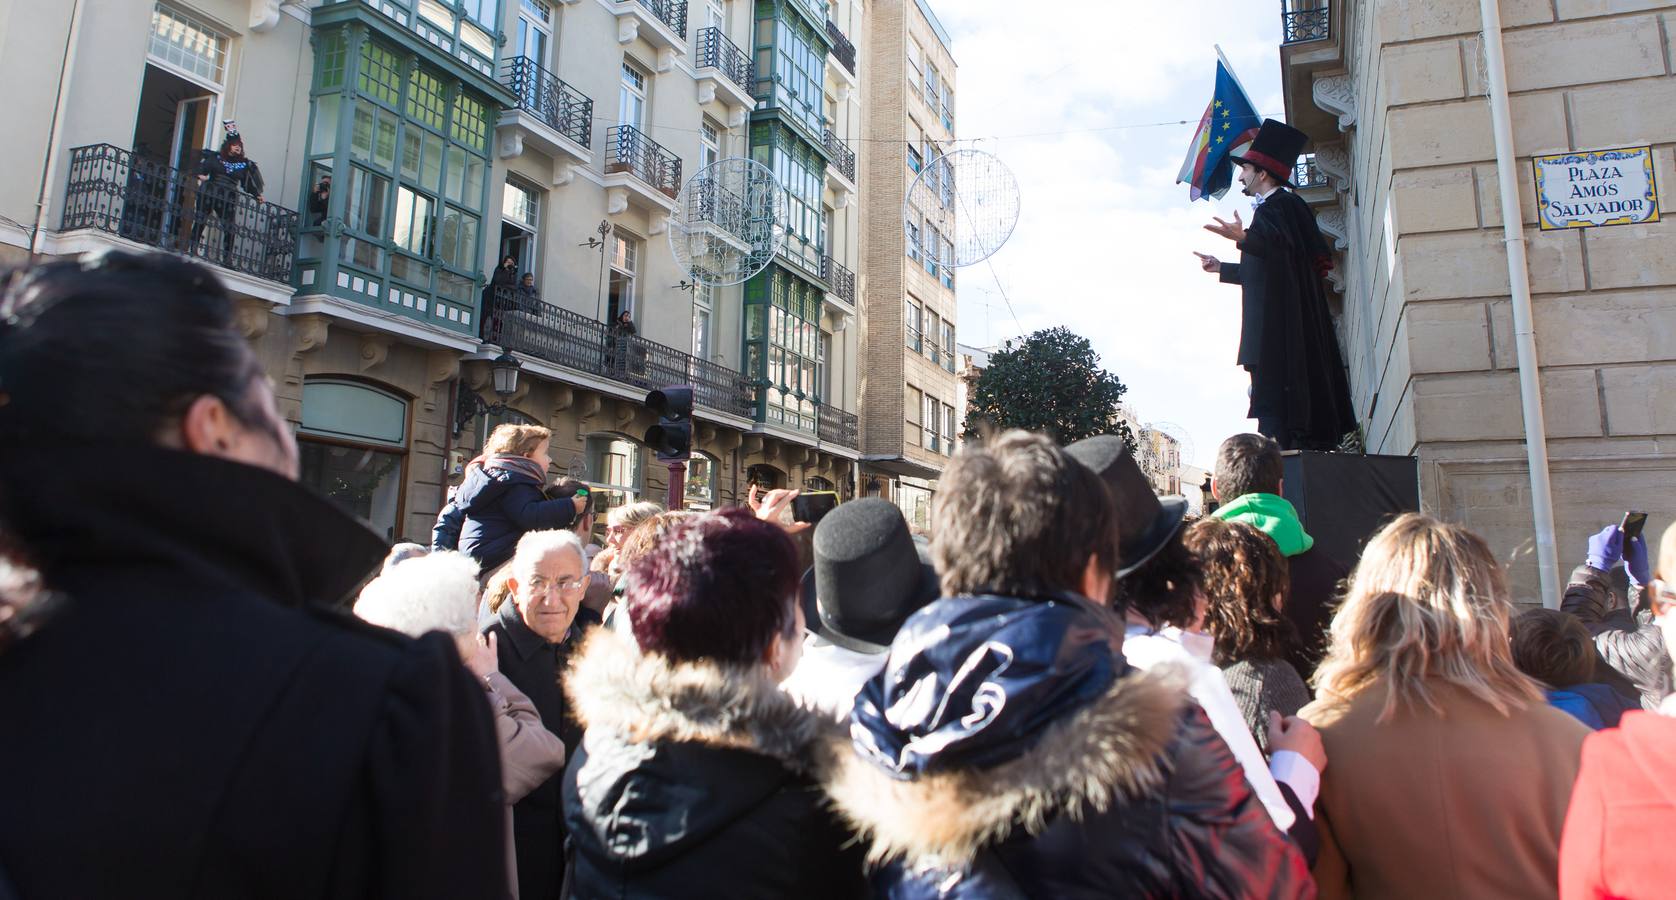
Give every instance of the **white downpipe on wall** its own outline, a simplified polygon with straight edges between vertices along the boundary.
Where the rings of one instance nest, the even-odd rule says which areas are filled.
[[[36,214],[30,236],[30,248],[31,260],[41,253],[43,225],[50,199],[50,185],[56,176],[57,148],[62,115],[68,99],[71,76],[74,66],[82,16],[83,0],[75,0],[62,62],[57,95],[50,123],[42,174],[42,182],[38,193]]]
[[[1529,279],[1516,170],[1498,0],[1480,0],[1483,28],[1483,49],[1488,85],[1514,325],[1514,333],[1532,500],[1535,542],[1543,607],[1556,608],[1560,602],[1561,586],[1556,550],[1553,506]]]

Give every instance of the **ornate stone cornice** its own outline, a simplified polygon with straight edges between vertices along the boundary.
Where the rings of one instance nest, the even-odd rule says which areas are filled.
[[[1355,104],[1355,86],[1349,74],[1337,74],[1335,75],[1318,76],[1314,79],[1312,92],[1315,103],[1322,109],[1338,116],[1339,131],[1344,132],[1355,126],[1357,116]]]
[[[1325,208],[1318,213],[1317,219],[1320,230],[1333,240],[1333,248],[1337,250],[1348,250],[1348,232],[1344,210],[1336,205]]]
[[[1351,186],[1351,160],[1347,147],[1341,144],[1318,146],[1314,151],[1315,161],[1318,169],[1330,179],[1336,191],[1341,194],[1348,193]]]

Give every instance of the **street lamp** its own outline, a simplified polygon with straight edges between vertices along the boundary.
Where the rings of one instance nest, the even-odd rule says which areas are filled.
[[[462,387],[459,393],[453,432],[457,437],[472,419],[481,414],[497,415],[506,412],[507,402],[517,391],[518,381],[522,365],[520,361],[508,352],[504,351],[491,362],[492,387],[500,402],[492,404],[485,402],[477,392]]]

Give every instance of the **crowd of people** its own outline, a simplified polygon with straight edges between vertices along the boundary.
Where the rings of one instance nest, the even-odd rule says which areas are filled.
[[[1462,527],[1410,512],[1372,534],[1350,572],[1322,556],[1283,492],[1280,448],[1260,435],[1231,436],[1217,451],[1214,515],[1194,520],[1178,499],[1156,497],[1121,438],[1105,435],[1062,447],[1043,435],[1010,430],[970,443],[941,476],[929,538],[913,534],[896,505],[875,497],[844,502],[813,527],[789,520],[790,490],[704,514],[639,503],[603,511],[584,482],[548,479],[550,433],[532,424],[497,427],[440,514],[430,544],[385,545],[346,513],[298,485],[297,447],[222,287],[207,269],[163,255],[116,254],[13,273],[0,296],[0,723],[0,900],[45,898],[1074,897],[1657,897],[1676,872],[1652,840],[1676,815],[1662,764],[1676,761],[1676,700],[1670,700],[1676,527],[1652,549],[1614,524],[1593,535],[1559,609],[1517,610],[1502,566],[1482,539]],[[142,477],[91,478],[117,459]]]

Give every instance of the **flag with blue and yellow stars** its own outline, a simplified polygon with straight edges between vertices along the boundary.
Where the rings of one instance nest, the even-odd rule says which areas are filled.
[[[1223,197],[1232,183],[1232,165],[1227,156],[1233,149],[1251,143],[1260,128],[1261,120],[1227,62],[1219,56],[1213,96],[1202,117],[1176,182],[1189,183],[1192,200]]]

